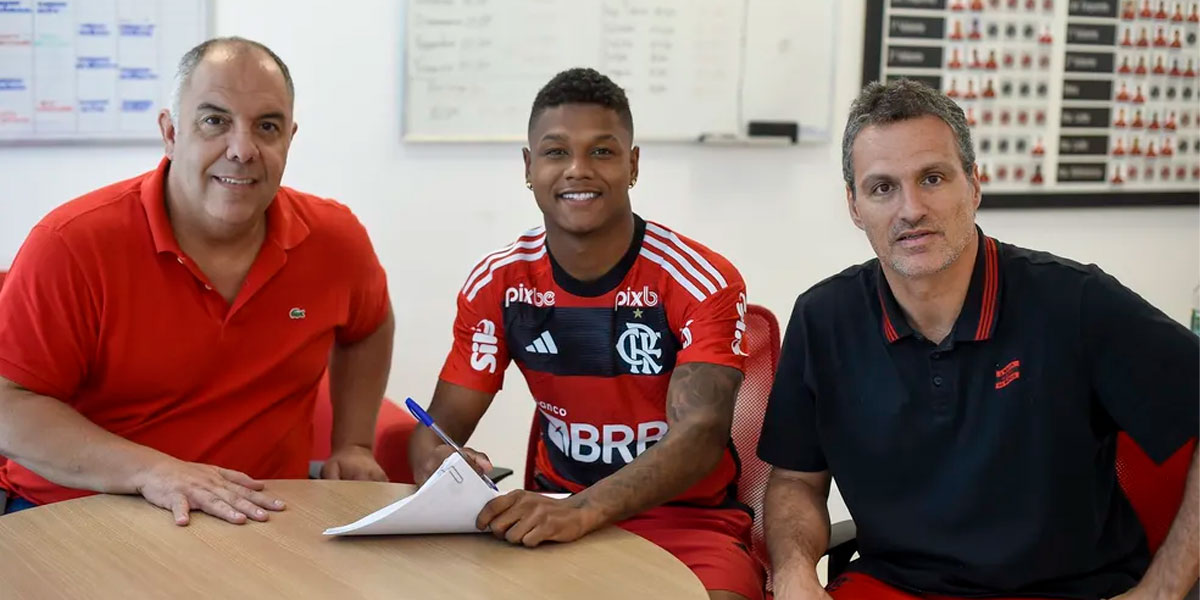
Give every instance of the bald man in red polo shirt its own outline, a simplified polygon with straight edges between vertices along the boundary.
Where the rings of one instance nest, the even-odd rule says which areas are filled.
[[[269,511],[285,508],[258,479],[306,477],[318,383],[329,367],[334,418],[331,455],[321,476],[329,478],[385,480],[371,452],[375,419],[387,379],[394,326],[383,272],[363,227],[345,206],[279,186],[296,127],[292,119],[294,88],[286,65],[265,46],[235,37],[201,43],[181,60],[171,107],[158,115],[166,156],[154,171],[89,193],[54,210],[33,229],[16,258],[0,296],[0,453],[10,459],[0,470],[0,487],[7,493],[9,510],[101,492],[139,495],[172,513],[177,524],[187,524],[190,510],[200,510],[233,523],[267,520]]]

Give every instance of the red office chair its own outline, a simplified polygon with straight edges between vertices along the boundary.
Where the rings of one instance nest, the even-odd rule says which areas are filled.
[[[385,397],[378,413],[374,444],[374,456],[388,477],[389,481],[401,483],[413,483],[414,479],[407,455],[408,440],[417,423],[409,414]],[[331,451],[332,406],[330,397],[328,373],[326,373],[320,384],[313,420],[312,476],[319,477],[320,465],[329,455]]]
[[[1126,433],[1118,433],[1115,468],[1120,485],[1143,526],[1150,552],[1155,554],[1166,537],[1182,502],[1188,471],[1197,440],[1193,438],[1161,464],[1156,464]],[[1200,583],[1193,586],[1185,597],[1190,600],[1200,599]]]
[[[763,506],[767,481],[771,466],[758,458],[757,448],[767,403],[772,387],[780,355],[780,328],[777,319],[767,308],[757,305],[749,305],[745,318],[747,327],[743,339],[743,349],[748,355],[745,364],[745,376],[736,401],[731,435],[741,463],[741,472],[738,484],[738,499],[755,510],[752,531],[752,552],[768,573],[768,591],[770,588],[770,564],[765,541],[763,521]]]
[[[754,509],[755,515],[752,531],[752,552],[769,573],[769,561],[765,543],[762,517],[765,488],[770,469],[769,465],[759,459],[756,451],[768,398],[771,390],[780,353],[780,329],[777,319],[766,307],[749,304],[745,318],[746,330],[744,334],[742,348],[748,355],[745,364],[745,376],[736,401],[731,435],[741,463],[741,474],[737,484],[738,500]],[[539,487],[533,478],[537,443],[540,434],[537,415],[535,411],[528,440],[524,481],[525,489],[535,490]]]
[[[1182,501],[1190,459],[1195,449],[1196,439],[1192,439],[1160,465],[1154,463],[1128,435],[1122,432],[1118,437],[1117,445],[1116,470],[1119,482],[1127,498],[1137,514],[1145,531],[1149,548],[1152,553],[1157,551],[1167,534]]]

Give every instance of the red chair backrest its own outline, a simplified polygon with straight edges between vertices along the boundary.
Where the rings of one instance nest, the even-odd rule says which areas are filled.
[[[1191,440],[1161,464],[1157,464],[1125,433],[1121,432],[1118,436],[1115,467],[1120,485],[1138,516],[1145,531],[1150,552],[1155,553],[1164,540],[1182,501],[1187,474],[1196,445],[1196,438]]]
[[[776,317],[765,307],[750,304],[745,317],[746,325],[742,348],[747,354],[744,379],[736,401],[731,435],[741,463],[741,475],[737,483],[739,500],[753,509],[755,513],[752,531],[752,552],[769,573],[769,562],[763,529],[763,503],[770,466],[757,457],[757,448],[767,403],[772,387],[780,355],[780,328]]]

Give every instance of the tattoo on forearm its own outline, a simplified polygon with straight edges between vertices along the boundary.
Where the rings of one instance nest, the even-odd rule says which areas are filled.
[[[701,363],[689,363],[679,367],[674,371],[669,385],[666,409],[668,420],[673,427],[677,423],[685,423],[690,418],[715,416],[732,418],[732,411],[738,387],[742,380],[742,373],[734,368]]]

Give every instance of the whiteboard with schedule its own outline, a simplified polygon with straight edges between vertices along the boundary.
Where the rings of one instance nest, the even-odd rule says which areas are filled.
[[[167,104],[176,63],[185,52],[208,36],[212,0],[0,0],[0,143],[63,141],[86,141],[159,140],[154,114]]]
[[[595,67],[626,89],[634,112],[638,141],[746,140],[749,132],[797,137],[802,141],[827,141],[829,134],[834,68],[836,0],[825,0],[451,0],[408,0],[404,17],[403,137],[407,141],[522,141],[530,107],[539,87],[561,70],[578,66]]]

